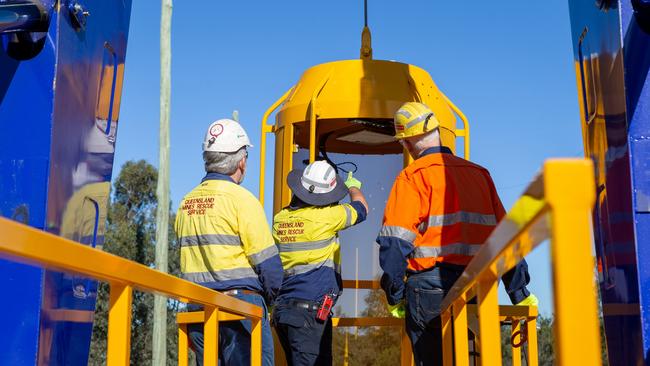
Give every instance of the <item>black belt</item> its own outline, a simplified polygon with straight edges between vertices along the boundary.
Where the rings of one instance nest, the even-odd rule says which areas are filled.
[[[432,267],[421,271],[406,273],[407,278],[414,277],[421,275],[425,276],[430,273],[436,271],[444,273],[453,273],[459,275],[463,273],[466,267],[461,265],[450,264],[446,263],[438,262]]]
[[[231,289],[229,290],[221,291],[222,294],[231,295],[229,296],[235,295],[246,294],[250,294],[259,295],[259,292],[251,290],[241,289]]]
[[[315,302],[300,300],[293,299],[289,299],[284,301],[287,305],[304,309],[309,310],[316,311],[319,309],[320,305],[319,303]]]

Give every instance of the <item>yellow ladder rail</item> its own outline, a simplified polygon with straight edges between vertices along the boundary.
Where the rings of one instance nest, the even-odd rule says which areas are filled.
[[[130,364],[131,307],[133,289],[159,294],[182,302],[203,305],[209,314],[205,323],[205,365],[217,366],[218,324],[222,315],[232,318],[239,317],[251,320],[253,324],[251,347],[251,365],[261,366],[261,328],[262,308],[185,280],[163,273],[140,264],[19,223],[0,217],[0,256],[13,261],[42,267],[52,270],[78,274],[105,282],[110,285],[110,308],[109,313],[107,366],[126,366]],[[68,314],[50,309],[44,309],[46,316],[83,320],[83,314],[72,313]],[[187,344],[187,339],[180,339],[179,344]],[[186,333],[186,329],[179,329],[179,334]]]
[[[497,227],[443,300],[442,307],[444,364],[451,366],[455,358],[456,365],[468,365],[467,338],[467,313],[464,306],[474,306],[478,313],[480,341],[479,349],[481,365],[502,365],[499,321],[504,321],[499,315],[497,300],[497,289],[498,279],[543,241],[550,239],[554,295],[554,313],[557,319],[554,323],[556,359],[558,365],[571,365],[584,364],[601,366],[600,339],[594,278],[594,263],[591,250],[591,234],[590,219],[595,197],[592,162],[585,159],[557,159],[547,161],[544,165],[543,174],[536,178]],[[529,346],[528,365],[537,365],[537,348],[536,317],[523,317],[527,323],[525,335]],[[513,348],[513,365],[521,365],[521,353]],[[512,317],[512,335],[520,330],[519,318]],[[477,297],[477,305],[466,305],[473,297]],[[581,337],[575,337],[576,328],[580,330]]]

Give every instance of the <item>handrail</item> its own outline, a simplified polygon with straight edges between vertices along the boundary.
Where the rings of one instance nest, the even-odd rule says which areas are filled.
[[[134,262],[4,218],[0,218],[0,255],[10,260],[53,270],[74,273],[110,283],[110,300],[108,334],[107,366],[130,365],[130,342],[132,290],[136,289],[169,297],[186,303],[190,302],[203,305],[206,313],[205,332],[205,365],[217,366],[218,323],[222,313],[242,316],[252,321],[251,365],[261,366],[261,327],[262,309],[254,305]]]
[[[265,173],[266,151],[266,134],[272,132],[273,132],[273,125],[268,125],[267,121],[272,112],[280,106],[287,98],[294,89],[295,86],[288,90],[265,111],[261,123],[260,155],[260,163],[259,186],[259,200],[263,207],[264,204],[265,188]]]
[[[311,97],[309,106],[310,116],[309,139],[309,162],[312,163],[315,161],[316,155],[316,123],[317,119],[316,106],[316,102],[319,95],[329,80],[331,74],[331,70],[327,75],[314,90]]]
[[[528,365],[536,365],[537,355],[537,340],[536,319],[538,314],[537,307],[529,306],[500,305],[498,309],[498,316],[501,323],[511,322],[511,336],[519,335],[520,342],[524,338],[528,345],[528,351],[527,356],[529,360]],[[410,342],[404,330],[404,319],[392,317],[333,317],[332,322],[333,327],[401,327],[401,365],[407,366],[412,364],[412,354]],[[205,318],[204,312],[200,311],[178,313],[176,317],[178,327],[178,366],[188,366],[188,351],[189,341],[187,329],[189,324],[203,323]],[[380,289],[380,282],[376,280],[343,280],[343,289]],[[513,366],[520,366],[521,351],[518,346],[512,345]],[[219,321],[229,321],[244,320],[241,316],[219,313]],[[467,306],[467,314],[474,317],[479,312],[477,306],[471,304]],[[527,325],[523,338],[522,333],[521,321],[525,321]]]
[[[468,301],[476,295],[481,339],[480,352],[483,364],[501,365],[500,332],[496,315],[498,278],[513,267],[544,240],[550,239],[555,305],[556,360],[558,365],[575,365],[580,364],[601,365],[599,328],[593,276],[594,262],[591,253],[590,217],[595,197],[592,162],[585,159],[558,159],[547,161],[544,165],[543,174],[537,177],[497,227],[454,285],[442,302],[443,352],[445,364],[468,365],[467,340],[466,334],[467,324]],[[575,342],[577,329],[580,334],[580,346],[576,347]],[[452,321],[454,330],[452,335],[451,325]]]
[[[455,128],[455,133],[457,137],[464,137],[464,159],[470,160],[470,128],[469,123],[467,118],[461,110],[441,91],[440,92],[444,100],[453,111],[462,120],[463,124],[463,129],[461,130]]]
[[[403,366],[408,366],[412,365],[412,352],[410,342],[404,328],[404,320],[392,317],[352,317],[336,318],[332,318],[333,327],[360,327],[383,326],[399,327],[401,331],[400,364]],[[202,323],[204,318],[204,313],[200,311],[193,312],[185,312],[177,314],[176,321],[179,327],[178,334],[178,366],[187,366],[189,341],[188,337],[187,328],[188,324],[198,323]],[[343,289],[380,289],[380,283],[376,280],[342,280]],[[220,318],[220,321],[240,320],[240,317],[229,316]],[[510,316],[520,315],[521,311],[517,313],[510,312]]]

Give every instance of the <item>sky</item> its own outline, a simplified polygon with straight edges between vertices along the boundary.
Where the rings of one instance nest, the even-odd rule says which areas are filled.
[[[548,158],[582,156],[583,151],[567,1],[563,0],[544,1],[458,2],[369,0],[368,16],[375,59],[393,60],[416,65],[428,71],[438,86],[469,118],[472,137],[472,160],[490,171],[505,207],[509,208]],[[303,71],[313,65],[336,60],[358,58],[363,20],[363,1],[335,0],[312,2],[294,0],[231,2],[175,0],[172,21],[171,161],[171,197],[174,210],[183,196],[199,182],[204,173],[200,147],[206,127],[215,119],[228,118],[236,110],[254,145],[259,146],[261,117],[266,109],[298,80]],[[113,176],[117,176],[120,166],[128,160],[144,159],[158,166],[159,92],[159,47],[160,1],[134,0],[132,10]],[[529,288],[540,297],[540,312],[549,315],[552,307],[548,245],[543,245],[528,256],[532,280]],[[257,195],[259,156],[257,149],[252,154],[243,186]],[[367,273],[376,273],[374,261],[360,261]],[[354,274],[353,261],[344,263],[344,274]],[[342,302],[349,312],[350,298]],[[501,303],[508,302],[501,289]],[[384,208],[375,207],[379,216]]]

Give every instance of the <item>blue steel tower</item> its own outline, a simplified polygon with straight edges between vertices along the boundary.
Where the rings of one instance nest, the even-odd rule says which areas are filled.
[[[131,7],[131,0],[0,0],[0,215],[93,247],[100,247],[103,242],[117,128]],[[4,295],[0,305],[0,323],[6,331],[0,332],[0,365],[87,365],[96,295],[96,282],[74,274],[55,272],[0,259],[0,286]]]
[[[642,365],[650,363],[650,78],[648,72],[650,68],[650,0],[569,0],[576,73],[582,120],[585,155],[594,160],[597,198],[593,216],[595,249],[598,261],[600,290],[609,361],[610,365]]]

